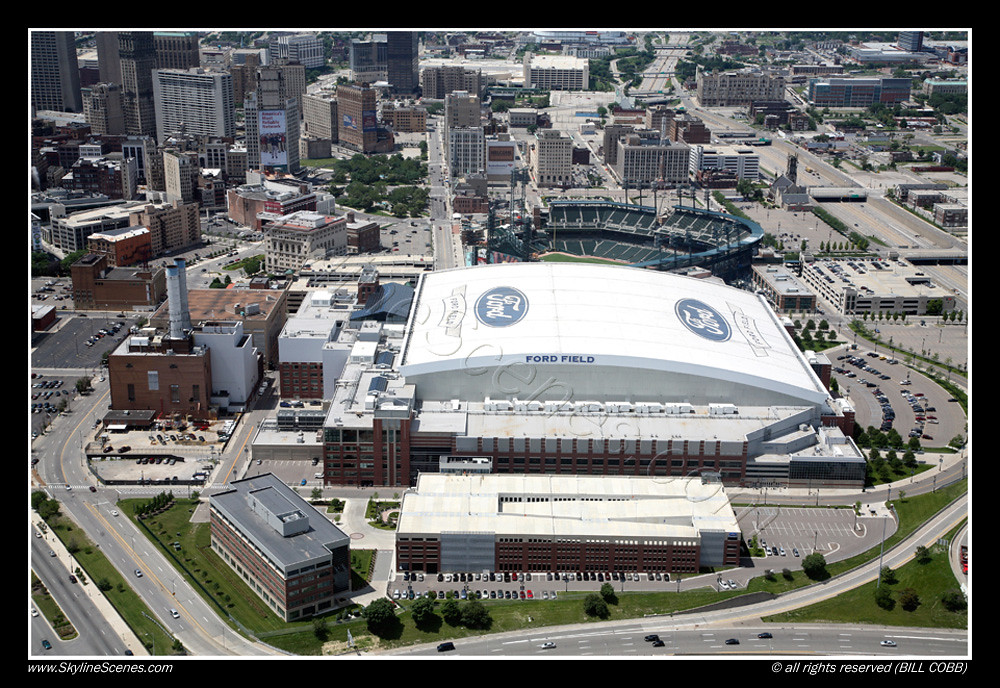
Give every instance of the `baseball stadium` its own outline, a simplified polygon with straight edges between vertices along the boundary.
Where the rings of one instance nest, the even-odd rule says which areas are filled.
[[[572,201],[552,201],[542,228],[545,232],[538,256],[544,261],[581,259],[630,265],[634,267],[673,270],[695,267],[705,268],[726,281],[746,273],[764,233],[759,225],[747,219],[719,212],[680,205],[674,205],[667,214],[659,214],[650,206],[604,201]]]

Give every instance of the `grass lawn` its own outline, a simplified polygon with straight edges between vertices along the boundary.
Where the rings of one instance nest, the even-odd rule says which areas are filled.
[[[609,614],[605,620],[587,616],[583,610],[583,601],[588,592],[559,592],[556,600],[541,599],[510,601],[481,600],[493,620],[488,629],[471,629],[447,624],[438,614],[432,622],[418,628],[411,618],[408,609],[414,601],[400,601],[396,628],[378,637],[369,632],[363,619],[344,624],[328,625],[320,637],[311,629],[296,633],[267,638],[268,643],[297,654],[310,655],[320,654],[322,642],[333,643],[335,652],[347,651],[347,632],[349,628],[357,649],[364,651],[382,650],[450,639],[561,625],[639,618],[651,614],[665,614],[678,610],[694,608],[736,596],[739,592],[719,592],[709,588],[683,592],[616,592],[615,603],[609,605]],[[440,609],[441,600],[437,600],[435,608]],[[467,603],[461,600],[460,607]]]
[[[127,515],[150,540],[160,545],[162,552],[199,594],[224,617],[231,614],[255,634],[285,628],[285,622],[251,591],[239,575],[220,559],[210,547],[210,529],[208,523],[191,523],[191,517],[198,500],[177,498],[172,507],[158,515],[139,521],[133,517],[134,505],[144,503],[148,500],[125,500],[120,503],[122,514]]]
[[[572,262],[595,263],[618,265],[626,265],[619,261],[590,257],[577,256],[560,253],[550,253],[540,256],[540,260],[551,262]]]
[[[60,640],[69,640],[77,637],[78,633],[73,625],[65,616],[58,604],[33,572],[31,578],[32,585],[31,596],[37,610],[49,623]]]
[[[763,619],[769,622],[825,622],[873,625],[961,629],[968,627],[968,612],[954,612],[947,610],[941,601],[942,592],[959,587],[948,561],[947,548],[936,544],[931,550],[932,556],[928,563],[920,563],[914,559],[896,571],[897,582],[890,585],[883,581],[881,586],[887,586],[897,601],[900,591],[909,588],[915,590],[920,600],[919,606],[913,611],[904,610],[898,602],[889,610],[879,607],[875,601],[876,582],[872,582],[844,593],[832,599]]]

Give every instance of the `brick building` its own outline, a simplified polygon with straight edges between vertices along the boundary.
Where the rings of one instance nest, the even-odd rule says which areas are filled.
[[[278,616],[286,621],[292,621],[328,611],[335,607],[337,596],[350,589],[350,564],[349,537],[322,514],[271,473],[231,482],[228,490],[211,495],[209,501],[211,547]]]
[[[88,252],[71,266],[71,276],[74,307],[83,310],[132,310],[137,307],[149,308],[157,306],[166,294],[166,274],[162,266],[138,269],[131,267],[111,267],[108,257]]]
[[[718,485],[690,478],[667,481],[647,477],[543,476],[508,476],[477,474],[424,474],[420,475],[415,488],[404,493],[396,535],[396,567],[400,571],[449,572],[637,572],[697,573],[701,567],[739,566],[741,531],[728,499]]]

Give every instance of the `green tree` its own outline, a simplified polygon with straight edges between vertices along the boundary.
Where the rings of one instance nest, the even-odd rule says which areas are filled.
[[[899,592],[899,602],[905,611],[915,611],[920,604],[920,599],[915,589],[908,587]]]
[[[471,599],[463,605],[461,613],[461,623],[468,628],[482,629],[488,628],[492,621],[491,617],[486,607],[477,599]]]
[[[815,552],[803,558],[802,564],[803,570],[806,575],[813,580],[817,580],[828,576],[826,569],[826,561],[822,554]]]
[[[958,589],[949,589],[942,594],[942,602],[949,611],[958,612],[963,611],[967,609],[967,599],[964,593]]]
[[[448,598],[441,605],[440,611],[443,618],[447,623],[454,626],[459,624],[461,620],[461,611],[457,601],[453,598]]]
[[[369,631],[377,635],[386,631],[392,624],[396,620],[393,606],[391,601],[384,597],[380,597],[372,602],[362,611]]]
[[[327,636],[327,621],[325,617],[319,616],[314,616],[312,619],[312,626],[315,637],[320,640],[324,640]]]
[[[875,600],[877,605],[881,608],[890,611],[894,608],[895,602],[890,591],[887,586],[879,586],[875,592]]]
[[[583,605],[584,612],[589,616],[601,618],[607,618],[609,614],[608,606],[604,599],[596,593],[590,593],[584,598]]]
[[[434,603],[429,597],[421,597],[414,602],[410,609],[411,617],[418,628],[427,624],[436,616],[434,610]]]

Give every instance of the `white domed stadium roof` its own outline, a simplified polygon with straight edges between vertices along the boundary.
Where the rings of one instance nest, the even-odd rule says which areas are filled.
[[[635,268],[593,264],[536,262],[487,265],[424,273],[417,288],[400,359],[400,373],[417,385],[418,397],[442,399],[527,398],[547,380],[563,387],[550,396],[570,390],[574,399],[713,402],[762,405],[817,405],[830,396],[769,306],[758,295],[711,281]]]

